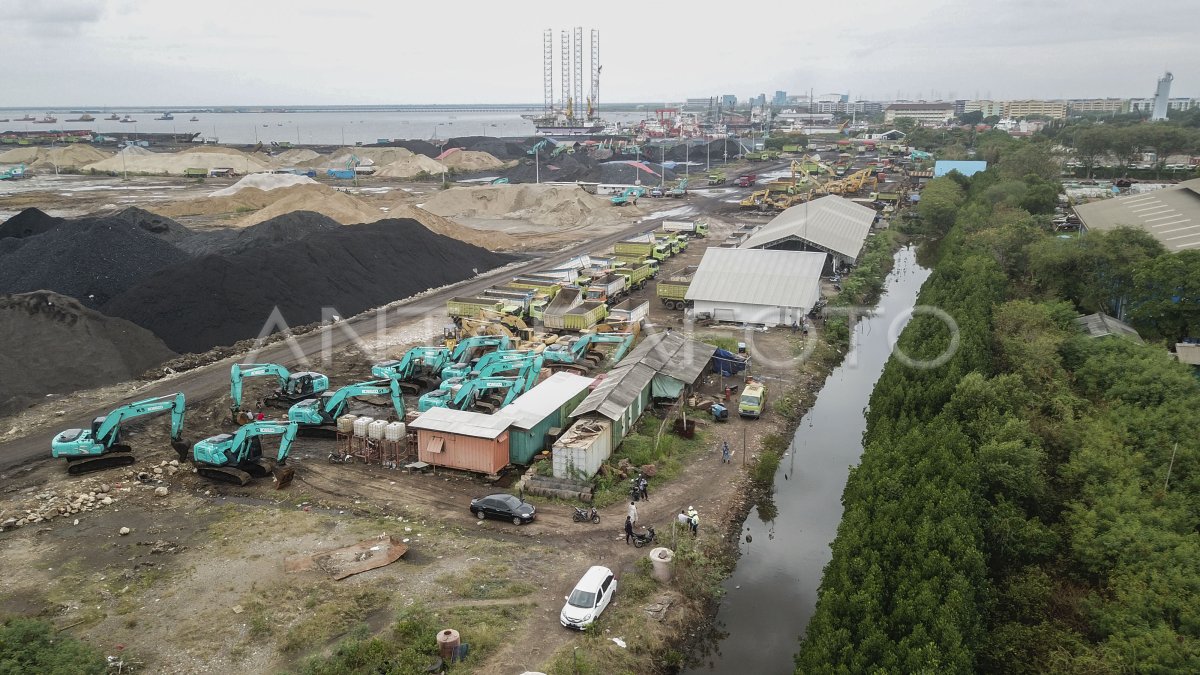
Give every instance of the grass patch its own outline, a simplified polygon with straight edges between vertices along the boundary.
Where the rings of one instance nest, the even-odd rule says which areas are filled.
[[[99,675],[109,670],[100,652],[86,644],[71,637],[58,634],[51,623],[18,617],[12,617],[4,620],[0,627],[0,673],[68,673],[86,675]]]
[[[341,675],[345,673],[421,673],[435,661],[438,653],[436,638],[438,632],[450,626],[459,631],[462,642],[470,646],[468,657],[457,664],[446,664],[449,672],[473,672],[501,645],[510,639],[528,615],[529,605],[516,605],[448,608],[436,611],[424,605],[415,605],[401,611],[390,633],[376,637],[354,636],[340,643],[330,656],[310,658],[299,671],[307,675]]]
[[[654,464],[658,473],[650,481],[649,493],[652,499],[657,488],[679,474],[684,465],[684,461],[707,446],[706,434],[698,431],[693,439],[686,439],[673,433],[669,424],[655,440],[663,420],[648,414],[644,414],[631,434],[627,435],[609,461],[610,466],[607,473],[598,474],[592,503],[601,508],[629,500],[630,482],[619,478],[615,468],[622,458],[626,458],[635,467],[647,464]],[[698,416],[701,411],[689,410],[689,417]]]
[[[270,627],[290,624],[280,642],[280,650],[293,653],[310,650],[344,634],[361,621],[372,611],[384,605],[388,597],[383,591],[369,588],[347,588],[329,580],[301,588],[282,588],[261,593],[256,597],[271,598],[273,607],[295,608],[291,613],[285,609],[272,615],[257,599],[245,603],[251,607],[250,625],[252,634],[260,619],[265,630],[270,631]]]
[[[530,594],[535,590],[533,585],[523,580],[511,578],[511,569],[504,567],[491,567],[484,565],[475,565],[464,573],[443,575],[436,580],[448,588],[455,597],[474,600],[506,599],[520,597]]]
[[[710,344],[735,354],[737,353],[738,341],[736,338],[711,334],[706,334],[696,338],[698,341]]]

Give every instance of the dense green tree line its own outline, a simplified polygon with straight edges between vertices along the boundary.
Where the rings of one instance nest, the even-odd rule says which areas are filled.
[[[958,348],[936,368],[913,367],[894,354],[869,400],[862,463],[852,471],[843,496],[845,511],[797,662],[797,673],[924,672],[1065,673],[1200,672],[1200,469],[1200,383],[1159,345],[1084,337],[1073,321],[1078,312],[1122,305],[1167,332],[1193,330],[1194,306],[1177,300],[1200,291],[1200,256],[1169,254],[1141,232],[1124,231],[1060,240],[1022,202],[1042,177],[1035,145],[1003,147],[995,167],[970,179],[958,177],[931,182],[935,198],[923,220],[931,235],[942,235],[938,261],[917,302],[941,308],[957,322]],[[912,359],[933,359],[953,341],[944,320],[917,314],[899,338],[899,350]],[[949,227],[944,225],[943,207],[953,211]],[[1028,186],[1021,195],[1011,181]]]

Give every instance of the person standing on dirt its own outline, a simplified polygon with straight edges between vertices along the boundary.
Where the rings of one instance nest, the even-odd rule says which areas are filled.
[[[635,502],[631,501],[629,507],[627,514],[627,518],[633,523],[638,523],[638,514]]]
[[[681,527],[686,529],[690,529],[691,520],[686,511],[687,510],[681,510],[677,517],[677,524]]]
[[[648,481],[645,476],[639,477],[638,486],[639,492],[642,500],[648,502]]]
[[[727,441],[723,441],[722,450],[722,463],[731,463],[731,454],[729,446]]]
[[[694,537],[698,534],[699,517],[698,513],[693,506],[689,506],[686,513],[689,519],[689,526]]]
[[[632,518],[627,516],[624,526],[626,544],[629,545],[633,536],[634,531],[633,527],[633,523]]]

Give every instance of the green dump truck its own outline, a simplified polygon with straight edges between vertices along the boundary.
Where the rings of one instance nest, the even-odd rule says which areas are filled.
[[[475,318],[503,313],[505,302],[500,299],[492,297],[454,297],[447,302],[447,312],[451,319]]]
[[[679,273],[656,283],[656,294],[667,309],[683,309],[692,305],[686,298],[686,294],[696,271],[697,266],[689,266]]]

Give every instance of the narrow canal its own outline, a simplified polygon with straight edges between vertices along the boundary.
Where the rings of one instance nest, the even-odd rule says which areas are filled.
[[[863,415],[873,389],[929,271],[917,263],[914,248],[899,250],[879,303],[870,316],[859,321],[852,337],[851,351],[827,379],[812,409],[804,416],[775,476],[774,503],[778,513],[773,521],[764,522],[757,507],[748,515],[740,539],[741,556],[732,576],[725,583],[726,594],[718,612],[714,643],[708,645],[707,653],[695,655],[702,664],[684,672],[696,674],[777,674],[793,672],[793,656],[815,607],[818,588],[842,514],[841,498],[850,466],[859,463],[865,421]]]

